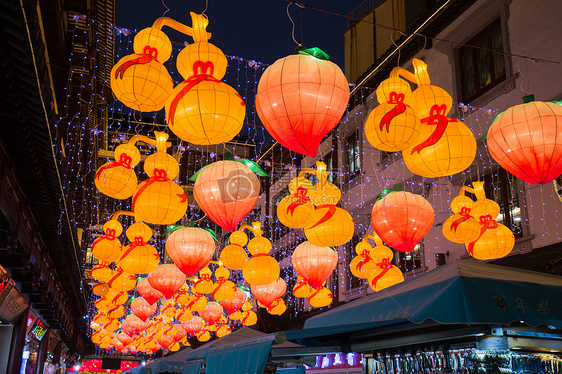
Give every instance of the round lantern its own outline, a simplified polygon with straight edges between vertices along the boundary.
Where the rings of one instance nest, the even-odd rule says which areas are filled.
[[[186,280],[186,276],[173,264],[160,264],[155,270],[150,273],[148,278],[151,286],[161,292],[168,299],[176,292],[179,290]]]
[[[148,279],[149,278],[141,278],[137,283],[136,288],[140,296],[142,296],[150,305],[154,304],[163,297],[163,293],[152,287]]]
[[[333,63],[327,60],[327,55],[317,49],[311,49],[278,60],[266,69],[259,82],[255,104],[258,115],[269,133],[283,146],[296,152],[307,156],[316,157],[317,149],[324,136],[338,124],[347,106],[349,99],[349,85],[341,69]]]
[[[487,143],[490,154],[503,168],[518,178],[529,183],[536,184],[547,183],[557,178],[562,172],[562,142],[558,135],[562,130],[562,106],[554,103],[535,101],[528,103],[511,107],[499,114],[490,127],[487,137]]]
[[[509,228],[504,225],[498,223],[489,216],[483,216],[480,218],[481,230],[480,236],[476,241],[465,244],[465,245],[469,254],[473,257],[480,260],[486,260],[502,258],[509,254],[513,248],[515,241],[514,235]]]
[[[222,305],[221,307],[219,303],[213,302],[209,302],[204,310],[200,311],[199,310],[199,315],[206,321],[208,325],[211,325],[218,321],[223,315],[223,310]]]
[[[156,28],[151,27],[142,30],[135,36],[133,46],[135,54],[126,56],[119,60],[112,69],[110,80],[112,90],[118,100],[133,110],[146,111],[158,111],[163,107],[173,88],[173,82],[163,63],[170,58],[172,50],[171,43],[165,33]]]
[[[283,279],[279,277],[276,281],[270,284],[266,285],[254,286],[255,285],[250,286],[251,291],[255,298],[267,309],[268,313],[281,315],[284,311],[284,310],[279,313],[280,306],[284,306],[284,302],[281,298],[285,295],[286,291],[286,283]]]
[[[158,307],[156,304],[152,305],[148,303],[145,299],[141,297],[136,297],[131,303],[130,308],[132,312],[144,322],[151,316],[155,313]]]
[[[108,293],[110,288],[109,287],[106,283],[99,282],[99,283],[94,284],[92,288],[92,293],[93,293],[98,296],[104,296]]]
[[[125,271],[132,274],[145,274],[150,272],[155,269],[158,265],[160,258],[156,249],[151,245],[146,242],[152,238],[152,231],[149,226],[141,222],[136,222],[129,227],[126,232],[126,236],[131,242],[130,244],[123,248],[123,252],[120,254],[120,258],[116,261],[116,265],[120,267]]]
[[[97,171],[95,177],[95,185],[103,194],[116,199],[126,199],[133,195],[138,183],[137,176],[132,168],[140,162],[140,151],[132,144],[126,144],[118,145],[114,152],[115,161],[110,161],[101,166]]]
[[[443,225],[442,231],[445,237],[449,240],[456,243],[469,243],[478,239],[480,232],[480,226],[477,219],[470,215],[470,209],[467,209],[458,214],[455,214],[447,219]]]
[[[307,240],[296,247],[293,253],[292,260],[293,267],[303,279],[304,279],[314,288],[320,288],[326,280],[332,273],[337,265],[338,255],[336,251],[328,247],[318,247]]]
[[[318,246],[324,247],[333,246],[339,246],[345,244],[352,238],[354,231],[354,223],[350,214],[345,210],[334,205],[319,205],[314,212],[314,224],[304,230],[307,240]]]
[[[166,252],[170,258],[182,272],[188,276],[191,276],[199,272],[213,257],[215,250],[215,241],[208,231],[198,228],[184,227],[173,232],[168,238],[165,245]]]
[[[398,77],[392,77],[383,81],[379,86],[376,91],[379,104],[369,115],[365,124],[365,132],[367,139],[371,145],[380,150],[390,152],[400,151],[411,147],[418,138],[420,130],[421,124],[414,110],[407,104],[411,91],[409,83]]]
[[[177,175],[179,170],[177,162],[174,158],[163,151],[168,135],[164,133],[156,133],[159,151],[147,157],[144,167],[149,179],[141,183],[138,187],[133,197],[132,206],[133,211],[137,220],[155,224],[168,225],[175,223],[185,215],[187,208],[187,197],[183,189],[177,184],[172,181]]]
[[[201,170],[195,182],[193,191],[196,202],[212,221],[227,230],[232,232],[243,218],[254,208],[260,193],[260,184],[256,175],[250,168],[239,162],[227,160],[213,163],[207,166]]]
[[[104,224],[103,228],[104,234],[93,242],[91,248],[92,254],[102,262],[113,262],[119,258],[121,249],[121,244],[117,238],[122,233],[123,229],[122,225],[116,220],[110,220]]]
[[[405,252],[412,252],[417,244],[427,233],[432,226],[434,221],[434,213],[433,209],[427,200],[421,196],[407,192],[401,191],[399,192],[391,192],[382,199],[376,202],[373,207],[371,219],[372,225],[379,237],[392,248]]]
[[[234,244],[230,244],[221,251],[220,260],[227,269],[234,270],[242,270],[244,263],[249,259],[245,251],[241,246]]]

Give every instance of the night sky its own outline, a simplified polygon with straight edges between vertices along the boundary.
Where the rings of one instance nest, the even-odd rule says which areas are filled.
[[[207,31],[214,34],[209,41],[221,49],[226,54],[270,64],[276,60],[293,53],[296,46],[291,35],[292,26],[286,12],[289,3],[285,0],[208,0],[208,7],[206,13],[210,21]],[[324,13],[310,8],[302,9],[295,5],[291,5],[288,10],[295,23],[295,39],[308,47],[319,47],[330,55],[330,59],[344,69],[344,39],[343,34],[346,29],[346,18]],[[117,26],[135,30],[139,30],[151,26],[155,19],[162,16],[166,9],[160,0],[118,0],[117,5]],[[170,11],[165,15],[191,27],[190,10],[200,14],[205,7],[205,0],[163,0]],[[331,12],[346,15],[364,0],[303,0],[302,3]],[[191,38],[164,28],[172,41],[193,43]]]

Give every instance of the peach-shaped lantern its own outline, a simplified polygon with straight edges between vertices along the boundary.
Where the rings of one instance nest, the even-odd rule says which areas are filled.
[[[397,76],[395,69],[389,78],[383,81],[377,89],[376,93],[379,104],[369,115],[365,124],[365,132],[367,139],[371,145],[380,150],[390,152],[400,151],[408,148],[412,146],[419,136],[421,124],[415,112],[407,103],[412,92],[409,83]]]
[[[176,292],[179,290],[186,280],[186,276],[173,264],[160,264],[155,270],[150,273],[148,278],[151,286],[161,292],[168,299]]]
[[[209,302],[204,310],[200,311],[199,310],[199,315],[206,321],[208,325],[211,325],[218,321],[223,315],[223,311],[224,311],[222,307],[219,303],[215,302]]]
[[[113,262],[119,258],[121,249],[121,244],[117,238],[122,233],[123,229],[122,225],[117,220],[111,219],[103,225],[103,230],[105,234],[94,241],[91,246],[92,254],[102,262]]]
[[[148,279],[149,278],[141,278],[137,283],[136,288],[139,295],[143,297],[150,305],[154,304],[163,297],[163,293],[152,287]]]
[[[135,173],[132,168],[140,162],[140,151],[132,144],[127,143],[117,146],[114,152],[115,161],[110,161],[101,166],[97,171],[95,177],[95,185],[103,194],[116,199],[127,199],[133,195],[137,187],[138,181]]]
[[[198,333],[203,329],[206,323],[204,319],[200,317],[196,316],[193,316],[192,318],[186,321],[181,323],[182,326],[191,338],[192,337],[194,336]]]
[[[499,114],[490,127],[487,137],[487,143],[490,154],[503,168],[518,178],[532,184],[548,183],[562,174],[562,142],[559,135],[562,131],[562,105],[555,103],[534,101],[528,103],[511,107]]]
[[[324,136],[338,124],[347,106],[349,99],[349,85],[343,73],[339,67],[328,60],[328,56],[318,49],[314,48],[278,60],[266,69],[259,82],[256,100],[256,109],[259,116],[267,130],[281,145],[298,153],[308,156],[315,157],[320,143]]]
[[[158,111],[163,107],[173,88],[173,82],[163,63],[171,57],[172,47],[170,41],[164,32],[157,27],[150,27],[142,30],[135,36],[133,46],[135,53],[124,57],[117,62],[111,72],[111,88],[117,99],[130,108],[141,111]]]
[[[141,331],[147,327],[147,324],[139,318],[133,314],[129,314],[126,318],[121,325],[122,330],[128,335],[132,337],[132,336],[137,334]]]
[[[374,204],[371,219],[372,225],[375,231],[382,240],[392,248],[405,252],[412,252],[417,244],[427,233],[431,227],[434,221],[434,213],[433,209],[427,200],[421,196],[413,194],[409,192],[400,191],[390,193]]]
[[[245,292],[238,288],[237,288],[236,292],[233,298],[225,300],[219,302],[221,306],[225,309],[228,315],[231,320],[235,320],[241,318],[241,314],[239,317],[238,315],[233,318],[234,314],[238,312],[243,306],[247,298],[247,296]]]
[[[254,207],[257,201],[260,191],[260,183],[255,173],[247,166],[239,162],[227,160],[213,163],[200,170],[195,182],[193,191],[196,202],[212,221],[227,230],[232,232],[238,224]]]
[[[250,286],[251,291],[255,298],[270,312],[276,308],[281,303],[282,299],[286,292],[286,283],[283,279],[279,277],[276,281],[270,284],[266,285],[254,286],[255,285]]]
[[[120,267],[126,272],[134,274],[145,274],[154,270],[158,265],[160,258],[156,249],[151,245],[146,242],[152,238],[152,231],[149,226],[141,222],[136,222],[129,227],[126,232],[126,236],[132,242],[125,247],[124,247],[119,259],[116,261],[116,265]]]
[[[151,305],[142,297],[136,297],[131,303],[130,307],[132,312],[144,322],[151,316],[155,313],[158,307],[156,304]]]
[[[177,161],[171,156],[166,153],[166,141],[168,138],[168,134],[161,132],[155,132],[156,138],[157,152],[147,157],[144,166],[145,171],[149,177],[149,179],[141,183],[138,187],[133,197],[132,206],[133,211],[137,220],[155,224],[167,225],[175,223],[184,216],[187,209],[187,197],[183,189],[177,184],[171,181],[176,178],[179,171]]]
[[[213,257],[215,250],[215,241],[209,232],[203,229],[190,227],[183,227],[172,232],[166,241],[165,247],[167,253],[170,258],[182,272],[188,276],[191,276],[199,272]]]
[[[332,273],[337,265],[338,255],[336,251],[328,247],[320,247],[315,245],[308,241],[305,241],[297,246],[293,252],[292,261],[293,267],[301,277],[307,281],[313,288],[320,288],[326,280]]]

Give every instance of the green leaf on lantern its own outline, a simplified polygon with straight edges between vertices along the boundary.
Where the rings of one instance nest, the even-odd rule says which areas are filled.
[[[558,100],[554,100],[556,101],[547,101],[558,105],[562,105],[562,101]]]
[[[298,53],[301,54],[305,55],[309,55],[318,59],[325,60],[329,60],[329,55],[327,54],[319,48],[318,47],[315,47],[311,48],[298,50]]]
[[[218,242],[219,242],[219,239],[215,232],[212,229],[208,228],[204,228],[202,229],[210,233],[214,240]]]
[[[269,177],[270,175],[266,172],[255,162],[251,160],[245,159],[237,159],[235,161],[243,164],[248,167],[258,175],[264,177]]]
[[[207,167],[211,165],[210,163],[209,165],[207,165],[202,168],[198,171],[191,177],[187,180],[194,182],[195,182],[201,171],[205,169]]]
[[[165,236],[166,235],[170,234],[179,229],[184,228],[185,228],[185,226],[177,225],[169,225],[165,232]]]
[[[337,253],[337,249],[334,247],[333,246],[329,246],[330,249]]]
[[[383,191],[377,195],[375,201],[379,201],[392,192],[403,191],[402,184],[395,184],[392,189],[383,189]]]

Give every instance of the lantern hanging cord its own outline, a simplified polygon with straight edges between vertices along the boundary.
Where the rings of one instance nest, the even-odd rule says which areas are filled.
[[[164,1],[165,0],[162,0],[162,4],[166,9],[167,10],[163,13],[162,17],[163,17],[167,14],[166,13],[170,12],[170,8],[167,6],[166,5]]]
[[[297,42],[294,35],[295,29],[295,24],[291,17],[289,12],[289,8],[291,4],[294,4],[302,8],[304,8],[297,3],[291,2],[287,5],[286,13],[287,11],[287,15],[292,24],[292,38],[294,42],[298,45],[301,45],[301,43]]]

